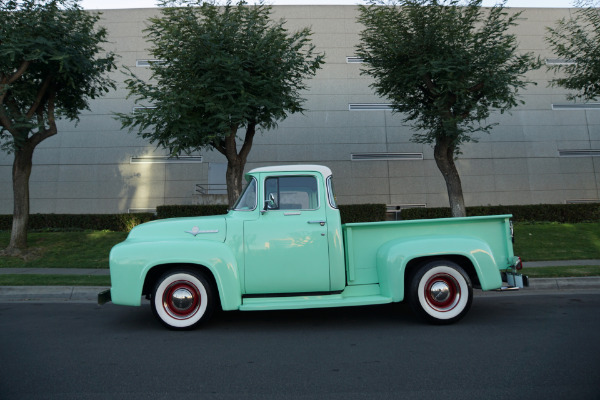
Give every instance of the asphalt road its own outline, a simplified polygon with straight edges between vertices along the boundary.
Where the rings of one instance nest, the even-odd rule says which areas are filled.
[[[101,307],[87,303],[1,303],[0,310],[0,399],[407,399],[600,399],[600,291],[594,294],[578,292],[528,295],[509,293],[475,298],[471,311],[463,321],[451,326],[429,326],[417,321],[405,305],[276,312],[231,312],[218,314],[204,327],[195,331],[175,332],[164,329],[153,317],[148,305],[138,308],[107,305]]]

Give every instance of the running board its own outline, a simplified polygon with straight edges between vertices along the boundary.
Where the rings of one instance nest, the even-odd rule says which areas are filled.
[[[260,297],[244,298],[238,310],[245,311],[278,310],[295,309],[322,308],[374,305],[391,303],[393,298],[380,295],[379,285],[360,285],[356,286],[347,287],[342,293],[326,295],[306,295],[287,297]]]

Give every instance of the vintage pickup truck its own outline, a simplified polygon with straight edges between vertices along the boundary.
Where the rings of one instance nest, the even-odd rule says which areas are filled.
[[[111,288],[99,294],[99,304],[111,301],[115,304],[139,306],[143,295],[150,300],[153,313],[168,327],[174,329],[190,328],[208,319],[216,307],[226,310],[270,310],[375,305],[407,300],[416,314],[427,321],[438,324],[452,323],[462,318],[470,308],[473,297],[473,287],[490,290],[527,285],[527,279],[516,272],[521,266],[520,259],[513,254],[511,215],[390,222],[354,223],[342,225],[333,190],[331,169],[313,164],[257,168],[246,174],[247,187],[232,210],[221,216],[178,218],[150,222],[134,227],[125,241],[115,246],[110,253]],[[503,287],[503,277],[513,284]]]

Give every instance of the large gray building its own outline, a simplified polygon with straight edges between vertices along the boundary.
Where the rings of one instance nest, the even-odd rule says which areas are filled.
[[[411,206],[448,206],[445,183],[435,164],[431,146],[411,143],[412,130],[387,109],[386,100],[373,95],[370,78],[360,75],[361,64],[354,54],[359,37],[356,6],[312,6],[274,6],[275,18],[285,18],[290,30],[311,26],[318,50],[326,53],[326,63],[309,85],[305,115],[292,115],[280,124],[278,129],[264,132],[257,137],[246,169],[267,165],[302,163],[320,163],[332,168],[339,204],[384,203],[393,208]],[[35,151],[31,187],[31,213],[111,213],[153,210],[157,205],[209,203],[219,201],[224,189],[225,158],[216,151],[203,151],[191,157],[168,159],[166,153],[123,129],[113,116],[113,112],[131,112],[134,106],[133,99],[126,99],[122,73],[115,72],[113,78],[119,82],[119,89],[91,103],[91,111],[82,113],[80,124],[60,123],[59,134],[43,142]],[[552,74],[543,68],[529,74],[538,83],[522,93],[525,104],[504,115],[493,115],[492,120],[499,123],[490,134],[479,136],[479,142],[465,145],[457,164],[462,179],[466,205],[560,203],[598,201],[600,192],[600,104],[571,104],[566,99],[566,90],[547,87]],[[102,24],[108,29],[110,44],[104,47],[120,55],[119,63],[131,67],[139,76],[149,76],[147,44],[142,33],[148,18],[159,13],[158,9],[103,10]],[[544,41],[545,28],[574,11],[567,9],[525,9],[515,30],[522,51],[532,51],[549,62],[557,62]],[[11,156],[0,152],[0,214],[12,214]]]

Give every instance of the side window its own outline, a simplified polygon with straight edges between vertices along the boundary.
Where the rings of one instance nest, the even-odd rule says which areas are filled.
[[[267,178],[265,182],[265,201],[274,200],[269,206],[268,209],[291,210],[313,210],[319,208],[317,179],[313,176],[291,176],[289,177],[277,177]]]
[[[252,179],[248,184],[245,190],[234,207],[235,210],[242,211],[248,211],[256,209],[257,197],[257,192],[256,190],[257,184],[255,179]]]
[[[332,176],[327,177],[327,181],[328,199],[329,203],[332,208],[337,208],[337,206],[334,189],[332,178]]]

